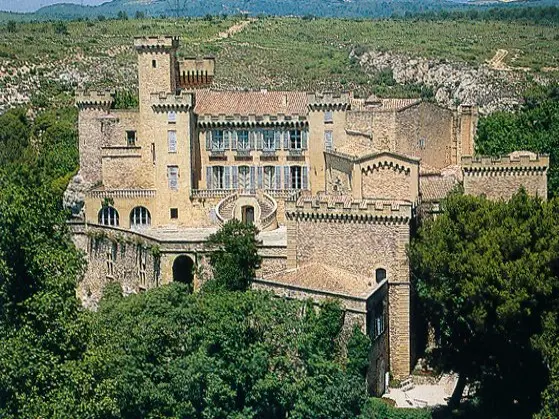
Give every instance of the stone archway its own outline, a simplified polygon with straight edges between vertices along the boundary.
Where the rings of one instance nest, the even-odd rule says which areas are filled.
[[[192,286],[194,279],[194,261],[188,256],[184,255],[180,255],[175,258],[173,265],[173,282],[180,282],[187,285]]]

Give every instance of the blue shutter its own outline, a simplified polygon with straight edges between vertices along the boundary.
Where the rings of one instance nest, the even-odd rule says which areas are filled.
[[[302,137],[302,149],[305,150],[308,148],[308,131],[305,129],[303,129],[301,133]]]
[[[274,131],[274,138],[275,148],[276,150],[280,150],[281,148],[282,139],[282,135],[281,131]]]
[[[255,189],[256,187],[255,180],[256,168],[255,166],[251,166],[250,169],[250,189]]]
[[[284,131],[283,134],[283,141],[284,145],[283,146],[284,150],[288,150],[289,148],[289,131]]]
[[[302,188],[303,190],[307,190],[308,188],[308,166],[303,166],[301,171],[302,173]]]
[[[231,167],[232,173],[232,188],[234,189],[238,189],[238,166],[233,166]]]
[[[263,139],[264,131],[260,130],[256,132],[256,149],[258,150],[262,150],[263,148]]]
[[[231,148],[232,150],[236,150],[237,148],[237,132],[235,131],[231,131],[231,144],[232,144]]]
[[[281,184],[281,166],[275,166],[275,189],[282,189]]]
[[[206,188],[208,189],[212,189],[212,167],[210,166],[209,165],[206,169]]]
[[[290,167],[288,166],[284,166],[284,185],[285,189],[291,189],[290,174]]]
[[[231,184],[230,173],[230,168],[229,166],[225,166],[224,169],[224,188],[226,189],[230,189],[231,187],[230,182]]]
[[[263,184],[263,172],[264,168],[260,166],[257,168],[258,172],[257,176],[258,180],[258,189],[263,189],[264,185]],[[270,186],[272,186],[271,184]]]
[[[211,132],[210,130],[206,130],[206,134],[205,132],[206,138],[206,150],[211,150]]]

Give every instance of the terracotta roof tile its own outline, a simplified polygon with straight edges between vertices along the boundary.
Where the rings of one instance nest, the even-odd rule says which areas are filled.
[[[284,271],[270,275],[264,278],[269,281],[318,291],[322,291],[347,295],[357,297],[368,297],[378,286],[374,278],[356,274],[347,271],[339,268],[317,263],[311,263],[298,268]]]
[[[422,200],[427,202],[432,201],[439,201],[446,197],[451,190],[453,189],[457,182],[455,178],[450,176],[445,177],[433,175],[429,175],[425,176],[420,176],[420,191],[422,196]]]
[[[198,90],[195,92],[196,98],[196,102],[194,111],[199,115],[276,115],[280,114],[289,115],[307,115],[307,94],[303,92],[258,91],[226,91]]]

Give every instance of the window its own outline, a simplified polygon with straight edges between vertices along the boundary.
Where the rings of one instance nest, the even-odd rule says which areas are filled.
[[[424,138],[420,138],[418,144],[419,148],[421,149],[425,149],[425,145],[426,139]]]
[[[114,226],[119,226],[119,216],[118,212],[114,207],[110,206],[105,206],[98,212],[98,223],[103,225]]]
[[[157,62],[154,58],[154,60],[152,60],[152,68],[157,68]]]
[[[329,110],[325,112],[324,117],[324,123],[333,123],[333,112],[330,110]]]
[[[117,244],[111,243],[110,247],[111,248],[107,250],[106,257],[106,276],[111,278],[114,277],[114,261],[116,254],[116,245]]]
[[[126,131],[127,142],[127,146],[131,147],[136,145],[136,131]]]
[[[170,208],[170,218],[173,219],[178,219],[178,208]]]
[[[174,130],[169,130],[168,133],[168,149],[169,153],[176,153],[177,151],[177,138],[176,131]]]
[[[386,270],[383,268],[378,268],[377,270],[376,268],[375,274],[376,282],[379,283],[386,279]]]
[[[374,315],[373,316],[373,320],[374,322],[372,326],[373,338],[374,339],[378,338],[384,332],[385,328],[384,302],[382,301],[375,305],[373,311]]]
[[[290,145],[290,149],[296,149],[298,150],[303,148],[302,145],[302,139],[301,130],[291,130],[290,132],[289,130]]]
[[[249,166],[240,166],[238,169],[238,185],[239,189],[246,190],[251,189],[251,171]]]
[[[155,166],[156,160],[156,150],[155,143],[151,143],[152,162]]]
[[[324,139],[325,149],[328,150],[332,150],[333,148],[333,132],[329,130],[328,130],[324,132]]]
[[[275,167],[273,166],[265,166],[263,171],[264,177],[263,181],[263,185],[265,189],[274,189],[276,188]]]
[[[173,190],[178,190],[178,181],[179,171],[178,166],[168,166],[168,184],[170,189]]]
[[[243,130],[237,132],[237,148],[240,150],[249,150],[250,148],[249,131]]]
[[[264,130],[263,133],[263,150],[266,151],[275,151],[276,147],[275,140],[275,135],[274,131],[270,130]]]
[[[302,167],[300,166],[291,166],[290,169],[291,189],[301,189],[302,187]]]
[[[140,289],[145,289],[147,288],[146,261],[146,252],[140,248],[137,253],[137,262],[136,260],[137,268],[137,274],[139,286]]]
[[[168,114],[168,122],[171,123],[176,123],[176,112],[174,111],[170,111]]]
[[[136,228],[145,226],[149,226],[151,223],[151,216],[149,210],[142,206],[140,206],[133,209],[130,214],[130,224],[131,228]]]
[[[222,166],[215,166],[213,167],[212,168],[212,188],[215,189],[225,189],[225,168]]]
[[[224,132],[220,130],[216,130],[212,131],[212,145],[211,149],[214,151],[223,151],[225,148],[224,136]]]

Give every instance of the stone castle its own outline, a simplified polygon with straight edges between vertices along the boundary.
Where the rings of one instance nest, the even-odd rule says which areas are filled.
[[[452,111],[417,99],[356,98],[351,94],[263,91],[218,91],[210,89],[216,68],[213,58],[177,60],[178,38],[152,37],[134,39],[138,59],[139,109],[115,110],[111,93],[78,92],[80,166],[79,179],[86,193],[80,220],[71,223],[76,244],[88,254],[88,270],[77,292],[86,305],[95,306],[107,281],[119,281],[125,293],[134,293],[174,281],[200,286],[199,272],[208,268],[205,239],[225,222],[234,218],[258,226],[262,266],[252,285],[288,298],[339,299],[345,310],[345,324],[357,324],[374,340],[368,384],[372,393],[384,393],[388,371],[397,379],[408,376],[415,361],[412,293],[407,247],[419,216],[438,213],[440,201],[459,183],[468,194],[485,194],[492,198],[507,198],[523,185],[529,193],[546,197],[548,157],[520,151],[498,159],[472,157],[478,115],[475,106],[461,106]]]

